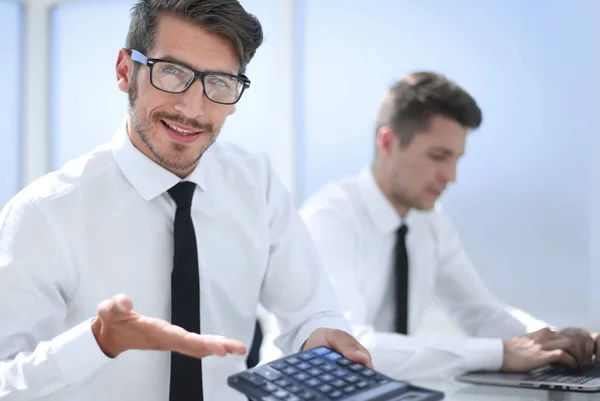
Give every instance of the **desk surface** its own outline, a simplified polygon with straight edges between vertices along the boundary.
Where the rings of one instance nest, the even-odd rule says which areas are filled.
[[[600,393],[581,393],[558,391],[541,390],[525,388],[507,387],[480,385],[476,385],[461,383],[450,379],[443,381],[413,381],[412,383],[416,385],[439,390],[445,393],[444,401],[600,401]]]

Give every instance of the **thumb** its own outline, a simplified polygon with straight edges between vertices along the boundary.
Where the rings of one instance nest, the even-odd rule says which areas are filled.
[[[131,299],[127,296],[123,294],[119,294],[114,296],[109,300],[103,301],[98,307],[97,312],[99,317],[102,321],[107,323],[116,322],[125,317],[132,311],[133,305]]]
[[[370,355],[366,350],[356,349],[358,350],[351,351],[346,354],[346,357],[351,360],[360,364],[365,365],[371,368],[373,368],[372,360]]]
[[[328,339],[333,348],[345,357],[353,361],[367,366],[372,368],[372,362],[370,354],[365,347],[360,344],[351,334],[338,330],[334,330],[329,333]]]

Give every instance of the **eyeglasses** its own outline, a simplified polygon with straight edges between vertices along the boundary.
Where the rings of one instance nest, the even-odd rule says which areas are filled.
[[[159,90],[169,93],[178,94],[187,90],[196,79],[200,79],[203,85],[204,95],[210,100],[216,103],[223,104],[234,104],[238,102],[242,95],[245,89],[249,88],[250,84],[250,80],[244,75],[235,75],[219,72],[204,72],[198,71],[184,64],[172,61],[153,58],[148,58],[138,51],[131,49],[131,59],[150,68],[150,81],[153,87]]]

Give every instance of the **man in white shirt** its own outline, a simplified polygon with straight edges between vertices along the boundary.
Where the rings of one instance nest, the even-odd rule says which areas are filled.
[[[339,299],[356,337],[370,350],[375,364],[384,373],[404,379],[446,376],[469,370],[500,370],[510,372],[526,371],[552,362],[563,363],[573,366],[589,364],[594,353],[600,353],[593,336],[580,329],[568,329],[558,332],[545,328],[545,323],[532,319],[516,319],[506,306],[490,293],[473,267],[461,246],[457,233],[450,220],[434,205],[449,183],[455,182],[457,163],[464,151],[467,132],[478,127],[482,121],[481,112],[474,99],[455,83],[436,73],[422,72],[408,75],[388,91],[381,104],[376,123],[376,153],[372,165],[354,176],[329,185],[318,191],[301,207],[301,214],[326,264]],[[458,339],[438,338],[423,338],[412,336],[432,298],[445,310],[452,321],[470,337]]]
[[[242,400],[246,398],[227,386],[227,377],[245,369],[245,353],[253,335],[258,302],[275,314],[283,330],[278,342],[286,353],[327,345],[350,359],[371,366],[369,353],[352,337],[313,244],[289,196],[264,157],[253,155],[235,146],[214,142],[220,129],[250,81],[242,74],[262,41],[261,24],[236,1],[214,0],[143,0],[134,5],[126,48],[119,51],[116,69],[119,90],[129,94],[129,116],[112,141],[32,183],[9,202],[0,215],[0,400],[104,400],[117,401]],[[289,394],[288,400],[307,398],[305,393]]]

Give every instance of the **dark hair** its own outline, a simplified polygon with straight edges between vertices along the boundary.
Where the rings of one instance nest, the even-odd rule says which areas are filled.
[[[470,129],[478,128],[482,121],[482,113],[473,97],[461,87],[441,74],[432,72],[415,72],[404,77],[390,89],[383,99],[377,116],[376,127],[376,133],[382,126],[389,125],[399,138],[402,145],[409,144],[417,131],[426,131],[433,116],[440,115],[449,118]]]
[[[126,41],[126,48],[134,49],[146,54],[153,48],[155,42],[156,28],[159,17],[163,14],[168,14],[182,17],[212,33],[216,34],[230,42],[237,54],[240,65],[240,73],[244,73],[246,68],[263,40],[263,33],[261,25],[257,18],[243,9],[238,0],[139,0],[133,7],[131,11],[131,19]]]

